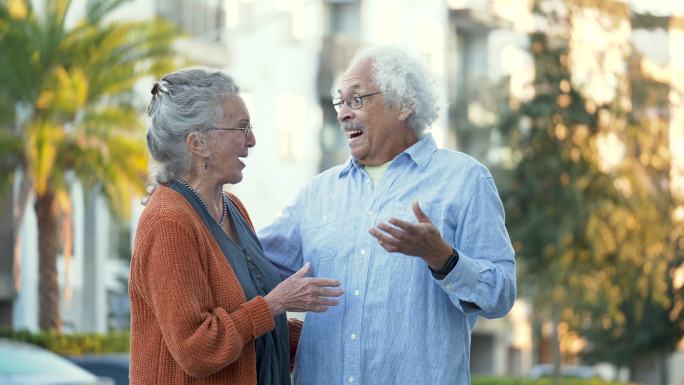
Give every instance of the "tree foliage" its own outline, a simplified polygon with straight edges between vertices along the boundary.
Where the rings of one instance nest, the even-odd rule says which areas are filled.
[[[121,0],[91,0],[86,2],[85,17],[73,26],[66,22],[72,3],[67,0],[46,1],[42,10],[36,11],[29,0],[2,0],[0,4],[0,174],[5,185],[18,170],[35,196],[35,209],[38,217],[40,268],[39,296],[40,308],[39,324],[42,329],[60,329],[56,273],[56,256],[60,248],[58,233],[61,220],[69,218],[69,183],[76,178],[87,188],[98,186],[108,199],[116,213],[125,214],[133,194],[142,192],[147,166],[142,133],[141,104],[134,90],[135,83],[147,76],[157,76],[171,69],[175,57],[171,47],[176,32],[167,24],[160,22],[106,22],[105,18],[125,2]]]
[[[669,189],[671,161],[668,137],[669,119],[667,108],[668,85],[651,79],[640,71],[640,58],[633,46],[625,59],[630,68],[616,86],[614,99],[603,103],[595,102],[574,79],[571,64],[572,53],[568,38],[573,32],[574,16],[589,7],[616,26],[629,19],[629,12],[601,2],[569,0],[537,3],[537,14],[553,29],[530,34],[530,52],[535,62],[534,97],[515,110],[502,125],[502,131],[512,151],[513,166],[504,171],[506,182],[502,191],[512,237],[520,262],[519,284],[522,292],[532,298],[538,308],[560,309],[561,320],[589,342],[585,357],[591,360],[609,361],[619,365],[629,365],[642,354],[663,349],[672,350],[684,333],[681,289],[674,286],[673,273],[683,262],[682,224],[672,220],[678,202]],[[608,162],[605,157],[612,154],[618,161]]]

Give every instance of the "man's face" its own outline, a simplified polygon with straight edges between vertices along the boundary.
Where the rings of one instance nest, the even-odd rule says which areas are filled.
[[[347,103],[342,104],[337,116],[341,128],[347,136],[352,156],[364,165],[374,166],[386,163],[417,141],[416,136],[407,124],[407,119],[411,112],[402,111],[398,108],[393,109],[386,106],[385,99],[382,92],[362,98],[362,107],[353,110]],[[356,95],[372,94],[380,91],[371,78],[371,61],[362,61],[348,69],[339,84],[337,92],[339,97],[345,100],[351,100]]]

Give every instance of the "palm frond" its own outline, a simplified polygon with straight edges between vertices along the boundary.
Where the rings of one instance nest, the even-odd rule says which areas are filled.
[[[106,15],[113,11],[125,2],[129,1],[131,0],[91,0],[86,3],[86,20],[91,24],[99,24]]]

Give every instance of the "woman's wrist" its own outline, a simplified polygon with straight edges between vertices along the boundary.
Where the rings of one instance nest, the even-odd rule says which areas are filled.
[[[281,302],[274,298],[270,295],[268,295],[264,297],[264,298],[271,312],[274,316],[277,316],[285,312],[284,306],[283,306]]]

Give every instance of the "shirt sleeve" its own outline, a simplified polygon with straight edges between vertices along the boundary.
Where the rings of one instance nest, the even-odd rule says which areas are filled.
[[[200,255],[200,247],[194,234],[184,225],[171,221],[161,221],[146,235],[144,255],[137,266],[139,273],[138,286],[158,321],[164,341],[174,359],[190,377],[205,377],[217,372],[239,358],[245,345],[274,328],[275,321],[265,300],[260,295],[229,312],[223,308],[215,306],[211,290]]]
[[[460,224],[461,231],[457,231],[452,244],[459,254],[459,261],[449,274],[442,280],[434,280],[446,291],[453,304],[466,313],[473,313],[486,318],[497,318],[505,316],[512,307],[516,297],[516,276],[515,255],[505,226],[504,209],[492,177],[488,172],[480,175],[466,208]]]
[[[302,267],[303,263],[301,220],[302,216],[299,204],[303,191],[293,204],[285,208],[282,214],[275,219],[273,223],[265,227],[258,231],[257,235],[262,245],[265,255],[276,267],[284,280]]]

